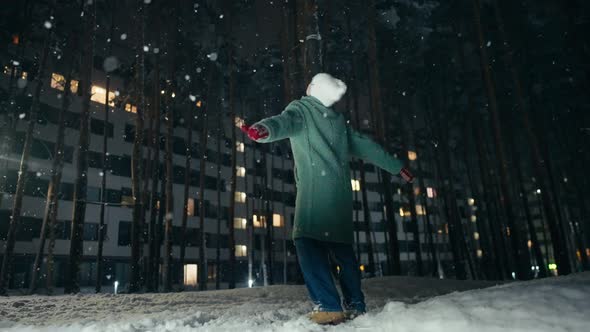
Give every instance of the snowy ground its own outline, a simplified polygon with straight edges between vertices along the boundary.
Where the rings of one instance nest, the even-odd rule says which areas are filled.
[[[311,309],[304,286],[274,286],[263,288],[161,294],[113,295],[41,296],[0,298],[0,331],[58,331],[62,332],[127,331],[318,331],[451,331],[456,332],[479,331],[589,331],[590,318],[590,272],[572,276],[494,286],[490,283],[420,278],[390,277],[365,280],[363,284],[370,313],[338,326],[322,327],[311,323],[304,315]]]

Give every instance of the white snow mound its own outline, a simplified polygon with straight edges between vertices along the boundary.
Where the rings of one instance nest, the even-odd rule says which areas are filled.
[[[496,286],[489,282],[442,280],[426,278],[388,277],[363,280],[363,288],[367,297],[368,314],[337,326],[322,327],[312,323],[304,316],[311,308],[304,286],[273,286],[262,288],[156,294],[115,295],[111,294],[64,296],[19,296],[0,299],[0,331],[122,332],[149,331],[257,331],[384,331],[391,332],[450,331],[454,332],[531,331],[588,331],[588,319],[590,311],[587,301],[590,290],[590,272],[570,276],[525,282],[517,282]]]

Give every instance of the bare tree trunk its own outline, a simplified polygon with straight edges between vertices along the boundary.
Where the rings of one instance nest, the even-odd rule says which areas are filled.
[[[33,140],[34,129],[38,116],[40,94],[44,84],[44,79],[51,40],[52,32],[48,31],[45,38],[36,79],[36,85],[33,98],[29,112],[29,121],[27,127],[25,139],[18,175],[16,191],[14,199],[11,217],[5,244],[4,245],[4,254],[0,274],[0,295],[6,295],[6,289],[9,285],[10,274],[12,266],[13,253],[16,240],[16,232],[21,217],[22,203],[24,196],[24,189],[27,179],[29,164],[30,153]],[[53,12],[54,3],[52,1],[49,12]],[[44,240],[39,245],[44,247]],[[31,283],[36,283],[33,279]]]
[[[215,66],[210,63],[207,84],[208,84],[206,97],[209,101],[202,110],[201,119],[201,130],[199,142],[200,144],[200,164],[199,173],[200,177],[199,200],[199,226],[201,242],[200,240],[199,259],[198,278],[199,290],[206,290],[208,275],[206,250],[205,213],[205,189],[206,169],[207,151],[208,131],[207,124],[209,108],[216,104],[215,103],[211,91],[215,90],[214,81],[214,76]]]
[[[547,219],[550,226],[553,249],[556,254],[556,260],[560,274],[567,274],[571,272],[571,268],[568,257],[565,237],[557,225],[556,217],[556,213],[553,209],[545,180],[548,175],[544,160],[540,152],[538,139],[534,132],[529,119],[529,112],[525,99],[520,78],[516,67],[513,60],[513,52],[508,40],[508,37],[504,29],[504,24],[501,11],[496,0],[493,3],[496,22],[502,40],[502,44],[504,51],[504,61],[510,72],[514,88],[516,103],[521,114],[524,127],[530,150],[534,173],[541,190],[541,198]],[[535,255],[537,256],[536,248]],[[534,229],[531,233],[533,235]]]
[[[159,250],[160,246],[159,237],[161,233],[161,228],[156,228],[156,219],[158,215],[164,207],[163,199],[163,189],[158,198],[158,181],[161,176],[160,171],[160,131],[161,127],[160,96],[160,73],[159,54],[155,54],[153,97],[153,115],[155,122],[155,127],[151,137],[151,149],[154,150],[154,155],[151,161],[151,173],[150,178],[152,178],[150,196],[150,217],[148,229],[148,240],[149,244],[148,253],[148,264],[146,286],[148,292],[158,291],[157,280],[159,264]],[[159,46],[160,28],[160,19],[156,17],[156,30],[157,42]]]
[[[495,87],[492,80],[489,61],[487,53],[481,24],[480,9],[480,4],[479,0],[473,0],[473,4],[474,22],[479,45],[482,74],[488,96],[491,127],[493,128],[495,144],[496,155],[499,165],[500,190],[501,196],[500,202],[507,218],[507,223],[510,230],[510,238],[512,246],[512,254],[515,260],[517,267],[515,273],[517,279],[527,279],[531,278],[530,262],[525,240],[523,236],[522,227],[518,223],[514,214],[513,203],[510,193],[508,165],[503,143],[502,130],[499,115],[496,96]]]
[[[132,153],[132,173],[131,179],[133,199],[133,206],[131,230],[131,252],[130,279],[128,291],[132,293],[139,291],[140,287],[139,283],[141,268],[140,264],[141,252],[141,231],[143,222],[141,218],[144,206],[142,198],[145,197],[141,191],[141,186],[143,170],[143,158],[144,114],[145,109],[144,88],[144,61],[145,53],[142,48],[144,44],[144,34],[145,8],[142,3],[138,3],[137,15],[138,25],[138,38],[136,50],[138,54],[136,66],[136,91],[139,103],[135,117],[135,136]]]
[[[298,9],[302,10],[303,28],[305,44],[305,47],[303,51],[303,59],[304,77],[305,84],[309,83],[314,75],[321,72],[323,64],[322,47],[322,38],[319,30],[318,15],[318,7],[317,0],[297,0],[297,5]]]
[[[47,267],[47,279],[49,279],[49,269],[50,257],[52,261],[53,256],[49,257],[49,250],[53,251],[54,242],[55,240],[54,231],[55,215],[57,214],[58,202],[58,194],[63,168],[65,122],[64,118],[66,110],[69,108],[71,92],[71,80],[73,69],[73,65],[71,65],[66,74],[64,88],[64,94],[62,101],[62,106],[58,114],[58,127],[51,171],[51,178],[46,197],[46,202],[40,236],[39,246],[32,269],[31,278],[31,282],[29,286],[29,294],[33,294],[37,290],[38,273],[41,269],[46,238],[48,234],[50,238],[48,245]],[[74,41],[75,37],[71,35],[68,39],[68,46],[75,48]],[[49,280],[47,288],[49,292]]]
[[[107,172],[108,150],[108,134],[109,114],[110,110],[109,105],[110,79],[110,73],[107,72],[106,79],[106,92],[104,110],[105,112],[103,124],[103,144],[102,167],[101,190],[101,201],[98,234],[96,269],[96,281],[95,290],[96,294],[101,292],[103,272],[103,250],[105,234],[105,213],[107,201],[106,200],[106,184]],[[108,47],[107,54],[109,57],[112,53],[112,47],[114,32],[114,16],[115,10],[111,7],[111,18]]]
[[[186,139],[186,155],[185,162],[184,195],[184,201],[182,219],[182,227],[180,243],[180,249],[179,270],[181,271],[179,280],[182,283],[184,279],[184,267],[186,248],[186,233],[188,213],[188,205],[190,181],[192,150],[193,117],[194,119],[193,110],[193,103],[188,105],[185,122],[187,123],[186,128],[187,132]]]
[[[377,52],[375,24],[377,17],[375,1],[371,0],[368,4],[368,20],[367,24],[368,40],[368,50],[369,76],[371,91],[371,97],[372,111],[375,115],[376,123],[376,130],[378,141],[387,149],[385,138],[384,117],[382,109],[379,72]],[[392,264],[389,267],[389,274],[397,275],[401,274],[401,267],[399,243],[397,237],[398,230],[393,207],[393,199],[391,189],[391,176],[386,172],[382,171],[382,183],[384,192],[384,196],[389,238],[389,250]]]
[[[176,46],[178,31],[178,21],[180,6],[180,1],[175,1],[176,9],[172,26],[171,37],[168,43],[168,65],[166,95],[166,113],[165,117],[167,122],[166,141],[166,206],[164,233],[164,253],[162,269],[162,277],[163,289],[166,293],[171,290],[171,281],[170,273],[172,256],[173,204],[173,151],[172,147],[173,141],[174,113],[174,107],[171,96],[174,91],[176,84],[174,79],[176,70]]]

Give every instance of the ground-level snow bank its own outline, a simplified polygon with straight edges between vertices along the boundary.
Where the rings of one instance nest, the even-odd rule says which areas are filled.
[[[109,294],[94,295],[13,297],[0,299],[0,331],[81,331],[85,332],[106,331],[112,332],[155,331],[327,331],[450,331],[454,332],[473,331],[588,331],[590,312],[587,302],[590,294],[590,272],[571,276],[534,281],[513,283],[492,287],[493,283],[422,278],[390,277],[364,280],[363,287],[366,294],[369,313],[346,323],[333,327],[323,327],[312,324],[304,315],[311,309],[304,286],[274,286],[263,288],[160,294],[115,295]]]

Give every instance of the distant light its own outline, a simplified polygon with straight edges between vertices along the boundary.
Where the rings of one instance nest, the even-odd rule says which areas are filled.
[[[408,151],[408,159],[412,161],[416,160],[417,158],[417,153],[414,151]]]
[[[527,242],[527,247],[530,249],[532,246],[532,242],[533,241],[529,240]]]
[[[252,279],[249,279],[248,282],[248,287],[251,288],[253,286],[254,282]]]
[[[165,90],[161,90],[161,94],[165,94]]]
[[[480,249],[479,248],[476,252],[478,258],[481,258],[483,255],[483,251]]]
[[[516,276],[515,272],[512,272],[511,274],[513,279],[516,279]]]
[[[554,263],[550,263],[549,265],[548,263],[548,268],[551,270],[557,270],[557,265]]]
[[[467,202],[469,206],[473,206],[475,204],[475,200],[472,198],[468,198]]]
[[[149,46],[145,45],[143,47],[143,51],[146,52],[150,51],[149,50]]]
[[[171,97],[174,98],[175,98],[175,94],[176,93],[172,92]]]
[[[365,267],[362,263],[359,268],[361,272],[362,270],[364,273],[365,269]]]
[[[117,294],[118,290],[119,283],[118,281],[114,281],[114,294]]]
[[[537,189],[536,192],[537,194],[541,194],[541,189]]]
[[[200,100],[196,102],[196,106],[200,108],[202,105],[202,101]]]

